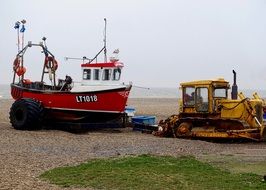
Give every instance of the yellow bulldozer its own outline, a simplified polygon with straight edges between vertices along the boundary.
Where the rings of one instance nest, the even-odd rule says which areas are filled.
[[[253,94],[253,99],[247,98],[242,93],[238,93],[238,88],[236,84],[236,73],[233,69],[234,79],[234,83],[231,90],[231,97],[230,99],[228,93],[230,89],[230,83],[221,78],[214,80],[205,80],[180,83],[181,96],[179,103],[179,114],[171,116],[165,120],[160,121],[159,124],[158,130],[154,135],[161,136],[168,136],[188,138],[207,138],[224,139],[222,138],[234,139],[238,138],[245,139],[251,139],[257,141],[262,141],[266,140],[266,128],[263,122],[263,110],[265,105],[264,100],[259,97],[257,93]]]

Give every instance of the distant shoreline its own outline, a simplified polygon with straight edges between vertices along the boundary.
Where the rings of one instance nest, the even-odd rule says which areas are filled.
[[[129,99],[176,99],[180,97],[180,92],[178,88],[167,88],[169,87],[163,88],[158,87],[156,88],[151,88],[147,89],[135,88],[133,87],[129,95]],[[7,99],[12,99],[10,92],[10,85],[8,84],[0,84],[0,100]],[[237,90],[244,93],[245,97],[252,98],[254,93],[257,92],[260,97],[265,98],[266,96],[266,90],[242,89]],[[231,96],[231,91],[229,89],[228,95],[230,99]]]
[[[128,100],[133,100],[148,99],[158,99],[171,100],[175,100],[176,98],[176,100],[179,98],[171,97],[129,97]],[[13,98],[11,97],[5,97],[7,98],[3,97],[0,96],[0,101],[5,100],[13,100]]]

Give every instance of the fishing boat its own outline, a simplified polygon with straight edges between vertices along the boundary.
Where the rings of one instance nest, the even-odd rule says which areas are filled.
[[[15,129],[35,129],[40,127],[43,121],[60,121],[88,123],[94,123],[117,122],[123,117],[125,108],[132,84],[125,84],[120,82],[122,71],[124,65],[115,55],[107,61],[106,36],[105,34],[104,47],[98,52],[94,58],[90,59],[83,57],[81,67],[81,81],[77,82],[73,81],[72,77],[68,75],[63,79],[56,79],[56,73],[59,65],[54,55],[48,50],[45,37],[41,43],[35,44],[30,42],[18,52],[13,63],[13,80],[11,84],[11,94],[15,101],[10,110],[10,122]],[[24,61],[24,55],[27,50],[33,47],[41,48],[44,57],[44,61],[42,67],[42,73],[40,81],[34,81],[25,78],[26,69]],[[103,53],[104,55],[104,61],[98,62],[98,56]],[[44,81],[48,78],[49,84]],[[105,21],[105,32],[106,30],[106,19]],[[119,53],[117,51],[113,53]]]

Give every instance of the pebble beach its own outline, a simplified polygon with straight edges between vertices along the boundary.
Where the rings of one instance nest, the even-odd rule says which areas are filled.
[[[96,158],[102,158],[144,154],[169,155],[177,157],[183,155],[192,155],[199,159],[206,155],[220,156],[221,155],[241,155],[241,159],[245,159],[255,161],[261,161],[266,160],[266,143],[260,143],[230,144],[207,142],[206,141],[155,137],[152,135],[134,131],[130,128],[95,130],[89,130],[78,134],[62,130],[53,130],[55,129],[32,131],[20,131],[13,129],[9,123],[9,110],[13,100],[0,100],[1,111],[0,118],[0,189],[63,189],[59,187],[41,180],[38,176],[45,171],[59,166],[74,165]],[[127,105],[135,107],[136,111],[135,115],[155,115],[157,120],[164,119],[177,112],[177,99],[171,98],[130,98]]]

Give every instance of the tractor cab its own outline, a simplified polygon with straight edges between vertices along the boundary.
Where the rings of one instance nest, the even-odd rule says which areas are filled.
[[[230,88],[229,83],[223,79],[218,79],[214,80],[207,80],[195,81],[183,83],[179,84],[182,86],[180,87],[181,91],[182,101],[180,101],[180,113],[194,113],[192,114],[201,113],[214,113],[218,111],[216,108],[217,108],[217,102],[220,100],[224,99],[228,99],[228,89]]]

